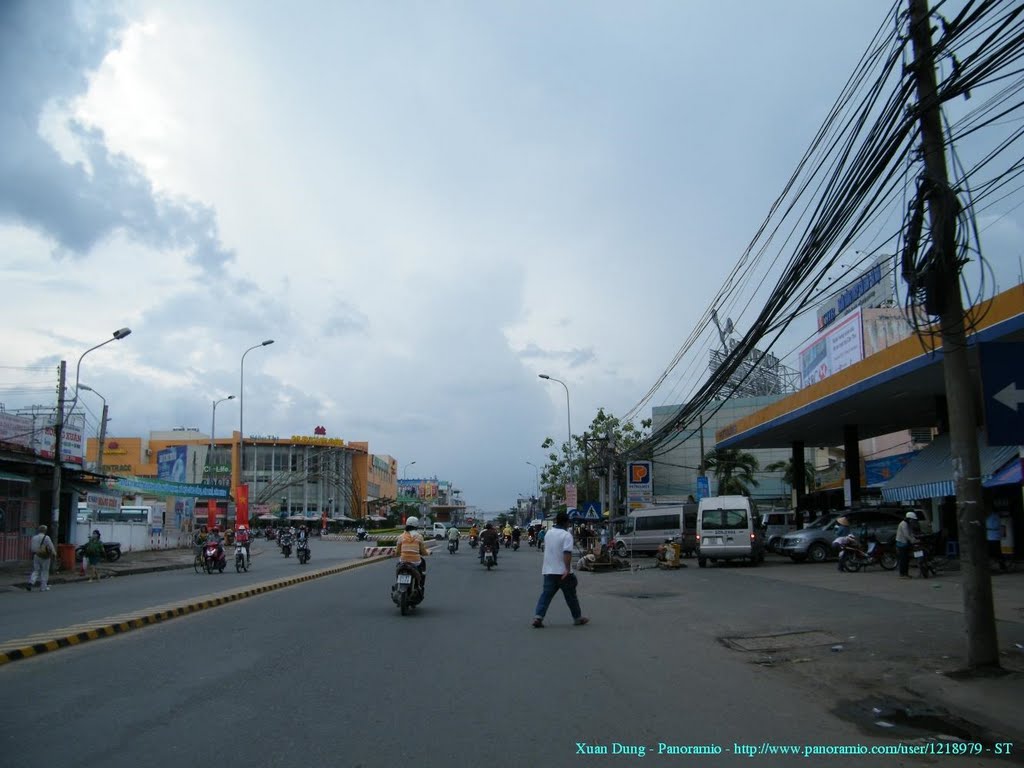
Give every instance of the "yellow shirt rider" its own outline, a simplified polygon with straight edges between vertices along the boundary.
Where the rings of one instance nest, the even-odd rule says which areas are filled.
[[[425,573],[426,567],[424,557],[429,556],[430,552],[418,531],[419,527],[419,521],[417,517],[411,516],[406,519],[405,531],[397,539],[395,550],[395,554],[401,562],[412,564],[416,567],[421,577],[421,583],[425,583]]]

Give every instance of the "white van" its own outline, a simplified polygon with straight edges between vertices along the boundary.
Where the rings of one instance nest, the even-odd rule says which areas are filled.
[[[649,507],[635,510],[621,520],[610,546],[621,557],[629,556],[630,552],[654,554],[668,540],[680,543],[682,555],[692,554],[696,549],[696,530],[697,504],[680,504]]]
[[[699,502],[697,526],[698,544],[698,565],[703,568],[709,562],[714,563],[719,560],[746,559],[755,565],[764,560],[764,537],[758,525],[757,509],[752,500],[744,496],[718,496],[704,498]]]

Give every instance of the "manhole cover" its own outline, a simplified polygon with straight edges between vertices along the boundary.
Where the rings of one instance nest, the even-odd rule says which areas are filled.
[[[722,638],[722,642],[728,647],[734,650],[752,652],[763,652],[835,644],[839,642],[839,638],[827,632],[815,630],[809,631],[794,632],[760,636],[732,637]]]

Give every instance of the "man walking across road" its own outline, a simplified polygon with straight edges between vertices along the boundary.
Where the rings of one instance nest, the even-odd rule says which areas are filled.
[[[51,539],[47,534],[47,527],[44,523],[37,528],[37,533],[31,540],[30,548],[33,554],[33,568],[29,581],[29,591],[39,580],[41,591],[49,591],[48,578],[51,561],[56,554],[56,550]]]
[[[577,578],[571,571],[571,562],[573,550],[573,537],[566,529],[568,522],[567,512],[561,511],[557,513],[554,527],[546,534],[542,568],[543,588],[535,610],[535,617],[532,624],[533,628],[542,628],[545,615],[556,592],[562,591],[574,621],[574,625],[586,625],[590,620],[583,616],[576,593]]]

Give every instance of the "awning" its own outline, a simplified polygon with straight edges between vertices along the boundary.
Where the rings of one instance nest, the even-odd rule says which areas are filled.
[[[952,474],[949,433],[936,436],[932,443],[922,450],[893,478],[880,486],[883,500],[891,502],[901,502],[921,499],[954,496],[956,492]],[[979,459],[983,483],[989,479],[1018,452],[1017,446],[990,446],[986,443],[983,432],[978,432]]]
[[[12,482],[27,483],[31,483],[32,481],[30,477],[28,477],[4,471],[0,471],[0,480],[4,480]]]
[[[984,482],[984,487],[992,487],[1008,485],[1021,485],[1022,481],[1022,459],[1016,458],[1008,464],[990,478]]]

